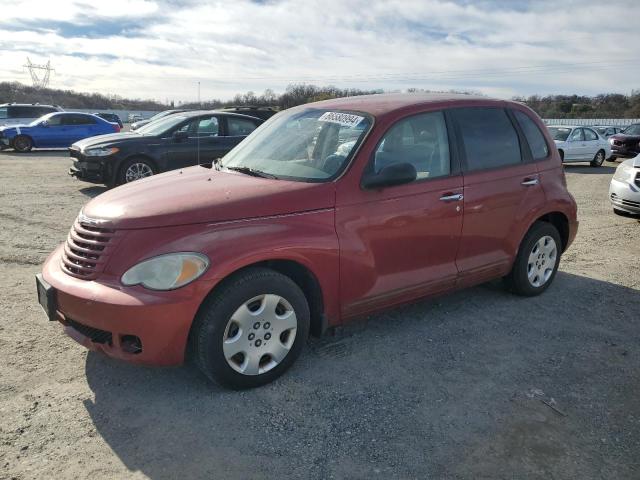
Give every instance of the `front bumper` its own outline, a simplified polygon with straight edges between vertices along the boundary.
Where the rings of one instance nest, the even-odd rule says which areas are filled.
[[[139,287],[123,287],[117,278],[104,274],[97,280],[89,281],[69,276],[60,268],[62,244],[52,253],[43,266],[42,278],[56,290],[57,320],[64,325],[66,334],[90,350],[99,351],[111,357],[135,363],[162,366],[183,364],[190,327],[202,300],[201,292],[194,283],[181,289],[165,292],[155,292]],[[132,353],[127,345],[127,340],[135,336],[141,340],[141,351]]]
[[[89,161],[87,159],[80,151],[70,148],[69,151],[73,162],[68,172],[69,175],[81,180],[93,183],[107,184],[110,177],[108,170],[104,162],[95,160]]]
[[[634,214],[640,214],[640,187],[635,184],[613,178],[610,185],[609,194],[610,201],[614,208]]]

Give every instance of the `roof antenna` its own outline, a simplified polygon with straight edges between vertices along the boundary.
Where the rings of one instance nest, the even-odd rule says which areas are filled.
[[[197,151],[197,165],[200,166],[200,146],[199,137],[200,139],[199,130],[199,125],[200,123],[199,116],[197,120],[195,135],[196,133]],[[198,107],[201,111],[200,90],[200,81],[198,81]]]

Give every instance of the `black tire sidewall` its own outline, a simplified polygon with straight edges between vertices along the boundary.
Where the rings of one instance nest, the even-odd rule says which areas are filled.
[[[591,162],[590,161],[591,166],[595,167],[599,167],[603,165],[603,164],[606,159],[606,154],[603,150],[599,150],[596,154]],[[598,162],[597,158],[599,154],[602,154],[602,162]]]
[[[306,342],[310,327],[310,316],[308,304],[303,292],[291,279],[273,270],[262,268],[245,271],[231,279],[205,302],[199,312],[194,326],[193,351],[195,363],[205,375],[215,382],[234,389],[243,389],[256,387],[271,382],[284,373],[293,363],[300,354]],[[252,298],[264,294],[276,294],[286,299],[294,309],[298,323],[294,343],[285,359],[271,370],[263,374],[253,376],[241,374],[229,366],[223,352],[223,336],[228,321],[240,305]]]
[[[520,295],[527,296],[534,296],[543,293],[552,283],[556,275],[560,262],[562,250],[562,242],[558,231],[555,226],[547,222],[537,222],[529,229],[522,242],[511,273],[508,279],[512,291]],[[532,249],[536,242],[541,238],[548,235],[552,237],[556,243],[557,253],[557,260],[550,278],[544,284],[539,287],[535,287],[529,282],[527,273],[528,259]]]

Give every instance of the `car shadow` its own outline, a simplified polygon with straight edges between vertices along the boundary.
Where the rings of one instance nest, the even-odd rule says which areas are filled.
[[[640,291],[611,283],[560,272],[551,288],[540,297],[524,298],[505,293],[499,281],[351,322],[339,335],[310,340],[302,356],[289,372],[270,385],[247,391],[230,391],[209,383],[193,367],[153,368],[130,365],[90,352],[86,361],[86,378],[95,398],[83,403],[98,433],[131,472],[140,471],[152,479],[195,478],[369,478],[484,477],[525,477],[544,470],[550,476],[564,477],[557,455],[567,455],[573,469],[605,467],[616,478],[616,466],[608,465],[609,450],[593,451],[592,442],[613,438],[618,465],[633,464],[634,447],[640,439],[640,429],[626,420],[640,417],[636,394],[640,386],[640,334],[636,324],[640,303]],[[534,387],[549,394],[564,417],[526,392]],[[606,416],[607,424],[592,422]]]
[[[93,198],[107,191],[108,189],[109,188],[105,186],[95,185],[94,186],[84,187],[78,190],[82,193],[82,194],[91,198]]]
[[[612,174],[616,171],[616,166],[610,166],[605,163],[599,167],[592,167],[587,163],[585,164],[563,164],[566,172],[569,173],[592,174]]]

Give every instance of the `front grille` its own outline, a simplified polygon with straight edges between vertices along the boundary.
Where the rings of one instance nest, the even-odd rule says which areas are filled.
[[[637,202],[625,199],[621,197],[612,192],[611,197],[612,202],[621,206],[625,206],[637,208],[640,208],[640,202]]]
[[[61,260],[61,267],[66,273],[74,277],[89,280],[94,279],[102,272],[110,254],[117,242],[119,236],[117,231],[100,227],[76,220],[68,235]]]
[[[639,171],[636,175],[634,182],[636,186],[640,187],[640,173]]]
[[[66,323],[74,329],[83,335],[91,339],[92,342],[102,344],[112,344],[112,333],[107,331],[102,330],[85,325],[68,318],[67,317]]]

